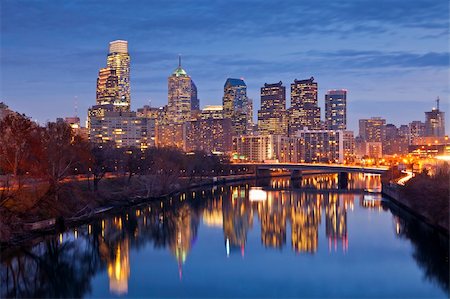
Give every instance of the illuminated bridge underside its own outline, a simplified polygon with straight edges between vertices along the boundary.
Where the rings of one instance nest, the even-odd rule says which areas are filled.
[[[351,173],[349,172],[358,173],[363,173],[382,174],[389,169],[386,167],[374,167],[352,166],[336,164],[320,164],[298,163],[237,163],[237,165],[244,166],[252,166],[259,170],[272,170],[281,169],[293,171],[295,170],[300,171],[313,171],[317,173],[338,173],[342,172]]]

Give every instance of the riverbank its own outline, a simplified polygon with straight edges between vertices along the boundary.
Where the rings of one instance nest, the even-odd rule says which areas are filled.
[[[416,201],[409,197],[404,187],[394,183],[382,183],[382,194],[386,196],[395,204],[413,215],[433,228],[449,237],[448,198],[446,208],[445,205],[445,199],[442,207],[435,202],[430,205],[423,205],[424,199],[429,200],[430,195],[426,190],[422,190],[415,194],[415,198],[419,198],[422,203],[422,205],[418,205]]]
[[[194,191],[200,188],[211,186],[218,186],[233,183],[237,183],[256,179],[255,173],[199,178],[194,180],[182,177],[174,186],[173,191],[155,196],[148,196],[147,189],[143,187],[139,177],[132,178],[131,182],[127,177],[116,177],[102,180],[98,191],[91,191],[86,181],[74,182],[68,182],[61,188],[58,203],[59,209],[54,207],[53,197],[41,199],[36,205],[32,202],[28,206],[22,203],[1,211],[0,230],[1,234],[0,247],[14,246],[25,242],[45,233],[53,233],[63,231],[68,228],[85,223],[109,213],[114,213],[122,209],[153,201],[161,201],[189,191]],[[22,196],[32,197],[42,195],[43,191],[37,192],[37,187],[23,192]],[[288,173],[273,173],[270,177],[288,176]]]

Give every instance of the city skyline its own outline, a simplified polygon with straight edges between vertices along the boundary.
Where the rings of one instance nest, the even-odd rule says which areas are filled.
[[[132,111],[147,104],[150,98],[153,107],[167,104],[167,77],[176,66],[178,53],[183,54],[183,66],[197,84],[201,107],[220,104],[226,78],[244,78],[248,88],[248,97],[253,99],[254,122],[260,105],[259,90],[266,83],[282,81],[288,84],[295,79],[314,77],[318,83],[318,102],[324,120],[324,97],[328,89],[348,89],[348,129],[357,131],[358,119],[379,116],[397,125],[424,119],[424,111],[430,111],[437,96],[441,98],[441,110],[448,111],[448,48],[446,36],[448,29],[448,5],[442,1],[418,1],[414,3],[395,2],[382,14],[373,12],[383,4],[344,2],[340,4],[332,3],[318,9],[309,9],[312,4],[279,4],[273,8],[273,18],[264,25],[258,23],[258,13],[268,8],[263,4],[253,6],[246,3],[233,5],[239,8],[239,13],[228,23],[223,20],[227,9],[221,2],[214,5],[169,3],[162,5],[154,3],[126,8],[117,23],[106,26],[106,20],[96,12],[85,14],[87,10],[99,6],[95,3],[54,5],[50,8],[38,3],[2,2],[2,89],[1,100],[15,110],[21,111],[42,123],[56,118],[75,115],[74,106],[77,101],[78,113],[84,123],[87,109],[95,99],[96,80],[99,68],[103,66],[108,42],[118,39],[128,40],[131,59],[131,93]],[[327,41],[333,41],[331,48],[325,40],[314,41],[322,34],[317,27],[323,19],[339,7],[348,27],[340,26],[333,32],[327,32]],[[311,24],[296,24],[289,11],[305,10],[305,17]],[[143,25],[151,19],[138,11],[153,13],[150,8],[158,8],[159,16],[153,20],[155,29],[149,29]],[[325,25],[324,31],[340,20],[333,16]],[[133,13],[138,15],[128,26],[121,26]],[[68,24],[77,23],[76,30],[59,19],[66,15]],[[50,34],[44,33],[56,23],[62,24]],[[237,43],[235,49],[222,46],[232,40]],[[169,22],[172,17],[185,16],[184,21]],[[201,22],[211,21],[210,29],[200,27]],[[243,18],[247,12],[246,23],[239,25],[237,18]],[[35,16],[40,16],[35,23],[23,19],[25,15],[31,20]],[[298,40],[291,40],[293,34],[304,33]],[[201,21],[193,22],[198,13],[205,17]],[[186,14],[182,8],[194,9],[192,14]],[[286,45],[281,49],[273,46],[281,42]],[[420,5],[426,5],[426,11],[416,9]],[[238,28],[250,34],[238,35]],[[369,17],[365,26],[360,26],[365,17]],[[38,43],[46,47],[30,47]],[[80,29],[94,28],[86,32]],[[287,95],[287,107],[291,101]]]

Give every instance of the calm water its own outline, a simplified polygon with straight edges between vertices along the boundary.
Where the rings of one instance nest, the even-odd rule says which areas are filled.
[[[337,190],[337,175],[328,175],[304,177],[302,181],[293,183],[281,178],[233,186],[220,187],[187,193],[163,202],[156,202],[109,216],[58,235],[42,237],[26,248],[2,251],[1,278],[1,297],[8,297],[207,297],[449,297],[448,239],[432,231],[376,194],[364,193],[364,189],[375,190],[380,187],[379,177],[358,174],[350,177],[348,191]]]

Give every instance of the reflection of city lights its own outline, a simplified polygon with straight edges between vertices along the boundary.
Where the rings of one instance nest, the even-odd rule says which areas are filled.
[[[267,192],[263,190],[260,188],[254,188],[252,187],[249,192],[249,200],[252,201],[263,201],[267,200]]]
[[[107,267],[108,271],[108,275],[110,282],[110,291],[118,295],[126,294],[128,290],[128,280],[130,272],[128,243],[126,241],[122,244],[118,244],[115,254],[114,260],[109,262]]]
[[[227,237],[226,242],[226,252],[228,258],[230,254],[230,247],[229,240]]]

